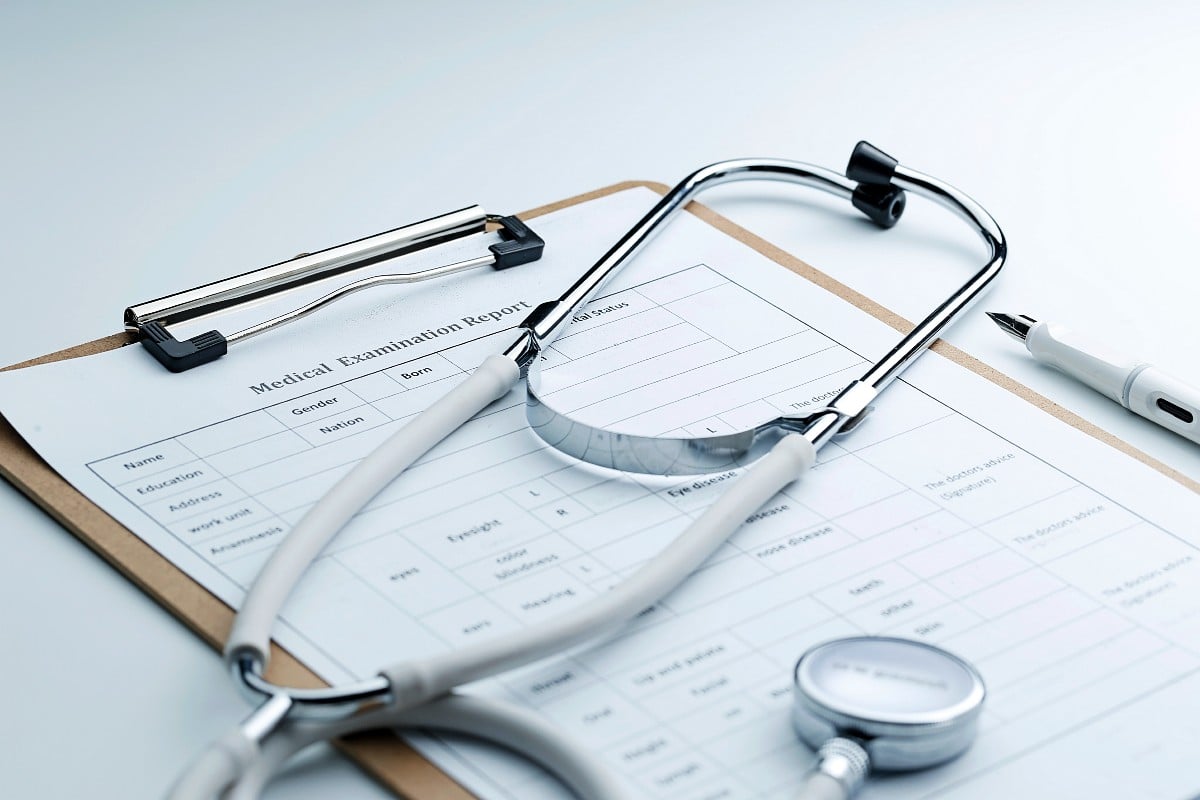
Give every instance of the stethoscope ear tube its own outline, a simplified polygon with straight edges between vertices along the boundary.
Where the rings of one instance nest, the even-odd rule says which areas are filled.
[[[226,661],[234,668],[243,657],[249,657],[265,669],[269,655],[270,634],[280,610],[296,584],[315,558],[348,521],[409,466],[489,404],[505,395],[520,379],[519,369],[511,361],[500,356],[490,356],[464,381],[386,440],[342,478],[295,526],[265,564],[238,612],[224,650]]]
[[[312,743],[362,730],[399,725],[440,728],[476,735],[512,735],[506,743],[544,763],[586,800],[613,800],[625,796],[611,777],[563,739],[559,731],[528,712],[517,711],[506,704],[488,703],[445,693],[451,688],[528,662],[591,639],[624,623],[665,596],[708,559],[751,514],[784,487],[803,475],[815,463],[815,450],[803,436],[790,433],[732,485],[661,556],[646,563],[631,577],[592,602],[537,628],[442,656],[395,665],[380,672],[386,677],[393,702],[366,710],[357,715],[333,720],[285,718],[255,742],[243,732],[256,725],[253,717],[200,757],[168,796],[173,800],[209,798],[233,785],[229,798],[252,798],[290,756]],[[453,712],[443,720],[441,711]]]

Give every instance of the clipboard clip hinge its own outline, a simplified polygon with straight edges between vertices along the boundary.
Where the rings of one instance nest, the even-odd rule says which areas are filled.
[[[228,343],[224,336],[215,330],[207,332],[183,341],[177,340],[160,322],[149,322],[139,326],[140,341],[156,360],[172,372],[181,372],[214,360],[226,354],[228,350]]]
[[[303,254],[287,261],[127,308],[124,322],[156,360],[172,372],[182,372],[217,359],[228,353],[229,346],[310,314],[353,293],[376,286],[415,283],[486,265],[500,271],[541,259],[546,242],[516,216],[487,214],[478,206],[472,206],[321,251]],[[488,223],[496,225],[500,241],[487,246],[488,254],[449,264],[406,273],[377,274],[353,280],[293,310],[227,335],[213,330],[180,341],[166,327],[223,311],[257,300],[473,234],[486,233]]]

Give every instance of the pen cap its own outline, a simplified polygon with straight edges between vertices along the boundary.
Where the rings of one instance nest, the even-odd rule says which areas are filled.
[[[1153,366],[1148,366],[1134,374],[1129,386],[1127,408],[1195,442],[1200,443],[1200,390],[1177,379]]]
[[[1026,337],[1026,345],[1030,353],[1038,360],[1071,376],[1118,403],[1125,405],[1124,398],[1126,381],[1134,369],[1142,365],[1140,361],[1133,359],[1057,324],[1040,322],[1031,327]]]

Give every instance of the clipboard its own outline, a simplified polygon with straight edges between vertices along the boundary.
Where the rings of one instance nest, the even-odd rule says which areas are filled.
[[[233,620],[233,610],[72,487],[35,453],[0,415],[0,474],[219,652]],[[473,795],[391,733],[382,732],[356,736],[337,742],[337,747],[379,783],[400,797],[469,800]],[[949,344],[938,340],[931,349],[955,363],[978,374],[1064,422],[1130,456],[1199,494],[1200,484]],[[687,210],[709,225],[902,332],[912,329],[911,323],[790,254],[694,201]],[[136,335],[123,332],[3,368],[9,370],[94,354],[137,343]],[[276,682],[299,687],[325,686],[315,674],[293,656],[273,643],[269,675]],[[655,182],[627,181],[521,213],[520,219],[529,219],[640,186],[664,195],[669,187]]]

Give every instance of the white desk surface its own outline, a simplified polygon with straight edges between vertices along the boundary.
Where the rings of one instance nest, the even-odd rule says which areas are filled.
[[[708,161],[751,154],[793,158],[841,168],[854,142],[866,137],[904,162],[964,187],[997,217],[1012,242],[1009,268],[989,299],[945,338],[1182,471],[1200,479],[1200,450],[1032,362],[982,315],[983,308],[1029,313],[1096,333],[1115,325],[1130,348],[1192,380],[1200,380],[1195,312],[1200,283],[1194,236],[1200,212],[1199,104],[1200,6],[1188,2],[953,3],[664,2],[383,4],[351,3],[168,4],[124,1],[104,4],[7,3],[0,6],[0,215],[5,265],[0,307],[0,363],[10,363],[116,331],[125,305],[473,203],[511,213],[629,178],[671,182]],[[0,484],[0,591],[7,742],[0,759],[6,797],[157,797],[196,750],[245,712],[213,652],[7,484]],[[850,243],[870,228],[790,198],[787,189],[746,186],[705,197],[718,211],[913,319],[976,258],[920,213],[855,252]],[[269,796],[374,798],[385,794],[332,755],[278,783]],[[888,264],[889,242],[902,254]]]

